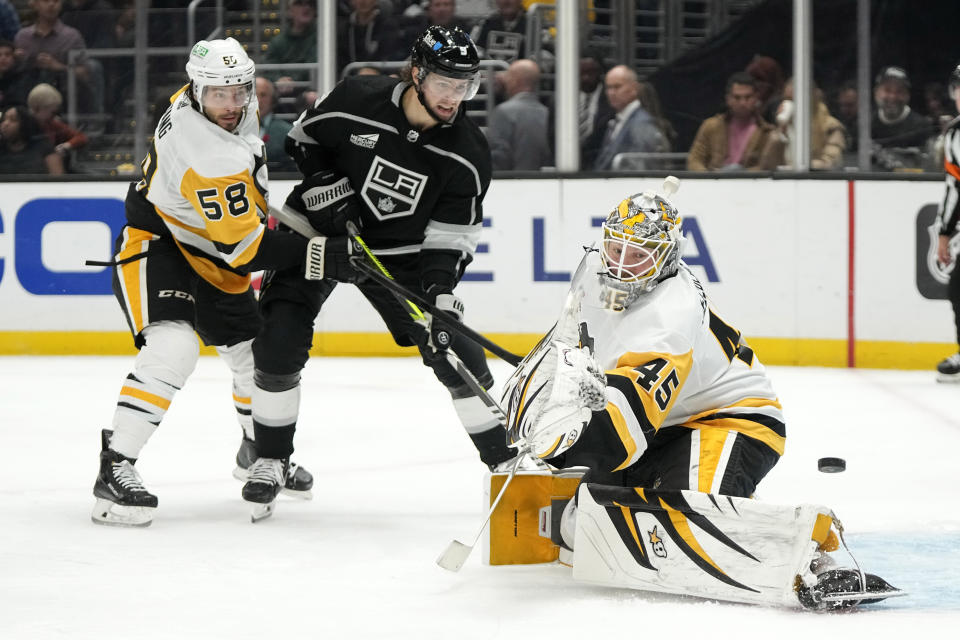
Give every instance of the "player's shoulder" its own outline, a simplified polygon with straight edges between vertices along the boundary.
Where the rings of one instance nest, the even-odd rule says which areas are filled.
[[[158,155],[161,163],[170,159],[178,164],[180,170],[184,172],[191,170],[203,176],[226,176],[245,172],[252,168],[254,151],[243,135],[227,132],[208,120],[201,114],[189,106],[182,109],[180,103],[174,103],[171,116],[172,124],[169,134],[159,135],[160,127],[158,127]]]
[[[676,274],[661,281],[653,291],[642,295],[628,308],[633,315],[644,316],[643,322],[664,331],[669,330],[691,337],[699,331],[704,321],[709,305],[705,291],[696,278],[687,268],[682,266]]]
[[[479,174],[488,176],[492,170],[492,164],[489,145],[486,137],[475,122],[463,113],[452,125],[446,126],[432,139],[430,144],[448,153],[461,158],[477,169]]]
[[[960,131],[960,115],[959,115],[949,122],[945,128],[945,133],[949,133],[957,136]]]
[[[387,76],[350,76],[340,81],[320,103],[326,108],[334,107],[338,109],[346,109],[363,111],[387,101],[391,96],[396,85],[400,83],[399,79]]]

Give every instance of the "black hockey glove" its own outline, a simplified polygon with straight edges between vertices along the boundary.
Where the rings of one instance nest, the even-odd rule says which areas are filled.
[[[312,226],[321,234],[328,237],[341,236],[348,234],[347,223],[352,221],[359,229],[362,206],[347,178],[328,170],[309,176],[296,186],[287,198],[285,204],[300,213],[304,214]]]
[[[451,290],[439,285],[432,285],[426,292],[426,296],[442,313],[429,316],[427,325],[428,335],[428,346],[437,351],[445,350],[450,347],[456,334],[450,323],[445,321],[444,314],[449,314],[458,321],[463,321],[464,307],[462,300],[453,294]]]
[[[357,283],[361,278],[361,274],[350,264],[350,256],[362,255],[362,247],[354,240],[345,236],[329,237],[317,236],[310,239],[307,246],[305,277],[308,280],[318,280],[329,279],[347,283]]]

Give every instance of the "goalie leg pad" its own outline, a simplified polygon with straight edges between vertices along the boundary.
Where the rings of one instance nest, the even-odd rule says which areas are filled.
[[[573,578],[582,582],[745,603],[795,607],[801,606],[796,589],[817,582],[809,567],[821,542],[825,541],[834,519],[831,510],[816,505],[784,506],[767,504],[754,500],[689,491],[661,491],[586,484],[579,489],[574,551]]]

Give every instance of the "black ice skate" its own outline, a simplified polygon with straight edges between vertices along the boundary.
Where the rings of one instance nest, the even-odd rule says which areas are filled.
[[[889,597],[905,595],[905,592],[892,586],[881,577],[868,573],[864,573],[866,589],[862,589],[861,572],[851,569],[830,569],[818,575],[817,584],[811,588],[801,584],[797,589],[797,595],[803,607],[818,610],[835,610],[846,609],[856,606],[875,603]]]
[[[940,362],[937,366],[937,380],[940,382],[945,382],[960,383],[960,353],[952,355]]]
[[[251,514],[251,521],[256,522],[272,515],[274,503],[282,488],[290,465],[288,459],[258,458],[248,469],[249,477],[242,490],[242,495],[245,500],[254,504]]]
[[[100,467],[93,491],[94,495],[97,499],[91,518],[97,524],[117,526],[144,527],[151,525],[153,512],[159,503],[157,497],[146,490],[141,477],[134,466],[135,460],[128,458],[109,448],[109,441],[112,431],[102,430],[102,450],[100,456]]]
[[[285,482],[282,491],[285,495],[296,498],[306,500],[312,499],[313,475],[308,471],[294,462],[290,461]],[[246,482],[249,478],[249,469],[258,458],[254,441],[244,436],[236,456],[236,466],[233,471],[233,475],[236,479]]]

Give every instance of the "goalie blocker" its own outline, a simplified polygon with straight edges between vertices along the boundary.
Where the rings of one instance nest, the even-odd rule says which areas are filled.
[[[541,563],[572,559],[573,580],[594,584],[752,604],[814,609],[843,608],[905,594],[876,576],[845,568],[815,573],[812,567],[824,566],[823,555],[840,547],[836,531],[843,531],[831,510],[817,505],[784,506],[749,499],[681,490],[650,490],[594,484],[578,484],[581,474],[575,472],[518,474],[493,515],[484,542],[484,562],[491,565]],[[574,493],[578,491],[573,554],[565,552],[558,534],[562,512]],[[490,476],[489,495],[495,495],[504,479],[502,473]]]

